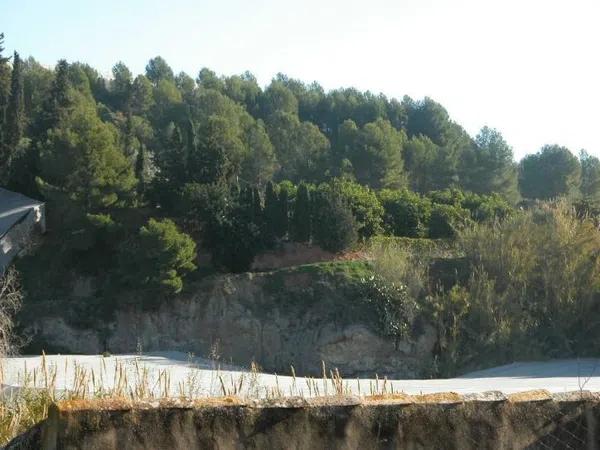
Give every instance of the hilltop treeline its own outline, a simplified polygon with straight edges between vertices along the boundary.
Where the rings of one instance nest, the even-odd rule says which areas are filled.
[[[181,290],[181,275],[195,269],[197,243],[210,251],[216,267],[236,271],[247,270],[255,254],[285,239],[316,243],[330,251],[341,251],[377,234],[417,237],[452,237],[464,224],[507,216],[521,199],[547,199],[565,195],[592,203],[600,198],[600,160],[582,151],[577,158],[567,148],[550,145],[516,163],[510,146],[498,131],[486,127],[474,138],[450,118],[446,110],[432,99],[414,100],[405,96],[401,101],[351,88],[326,91],[317,83],[306,84],[279,73],[264,89],[250,73],[222,77],[203,67],[195,78],[183,72],[176,74],[161,56],[149,60],[144,74],[135,76],[122,61],[114,65],[109,79],[85,63],[61,61],[50,71],[31,58],[23,61],[16,52],[10,58],[3,54],[0,41],[0,185],[48,201],[50,239],[67,261],[76,261],[80,269],[113,274],[122,283]]]

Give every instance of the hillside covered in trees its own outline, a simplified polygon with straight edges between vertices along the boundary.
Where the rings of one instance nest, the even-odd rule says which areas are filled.
[[[0,185],[48,202],[48,234],[37,258],[24,264],[24,282],[33,285],[60,283],[61,275],[72,269],[105,279],[106,290],[134,289],[165,294],[181,292],[185,276],[205,264],[196,257],[200,249],[210,252],[213,270],[236,272],[247,271],[256,255],[285,241],[310,242],[332,252],[344,252],[378,235],[418,238],[452,238],[471,223],[490,223],[512,216],[519,205],[526,206],[532,201],[566,197],[585,211],[593,211],[600,196],[600,160],[582,150],[577,157],[569,149],[551,144],[516,163],[511,147],[497,130],[486,127],[473,137],[449,117],[444,107],[429,98],[400,100],[347,87],[326,92],[318,83],[306,84],[279,73],[264,89],[250,73],[223,77],[204,67],[194,76],[175,72],[159,55],[149,61],[144,74],[134,75],[122,61],[115,64],[108,79],[86,63],[59,61],[52,70],[33,60],[0,53]]]

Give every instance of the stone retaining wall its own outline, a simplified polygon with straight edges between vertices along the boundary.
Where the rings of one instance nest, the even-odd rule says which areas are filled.
[[[143,402],[133,403],[112,400],[63,402],[53,407],[47,420],[11,443],[7,448],[139,450],[147,449],[462,449],[598,449],[598,421],[600,413],[600,396],[586,392],[580,392],[551,395],[542,390],[506,396],[496,392],[464,396],[453,393],[412,396],[401,394],[363,398],[345,397],[332,397],[321,399],[288,399],[276,401],[244,401],[234,398],[213,399],[194,402],[179,401]]]

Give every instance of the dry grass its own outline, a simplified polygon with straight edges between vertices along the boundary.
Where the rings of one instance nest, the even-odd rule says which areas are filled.
[[[109,369],[104,361],[100,370],[90,370],[76,364],[63,368],[72,375],[69,389],[59,388],[57,366],[47,364],[45,355],[42,355],[42,363],[39,368],[23,371],[23,375],[16,384],[22,387],[9,394],[3,393],[0,402],[0,446],[47,417],[49,407],[58,401],[61,410],[69,410],[173,407],[222,406],[226,405],[283,406],[293,405],[297,407],[320,405],[349,404],[395,404],[460,403],[466,400],[462,395],[452,392],[412,395],[398,390],[385,378],[376,377],[372,380],[344,380],[337,369],[329,370],[323,362],[321,377],[297,379],[294,367],[290,367],[291,377],[283,386],[276,376],[274,385],[268,386],[262,383],[260,368],[256,363],[252,363],[248,372],[241,373],[236,379],[230,372],[224,372],[217,366],[210,370],[210,379],[201,379],[192,373],[176,386],[172,386],[168,369],[152,372],[136,358],[132,363],[119,363]],[[508,400],[514,402],[547,400],[552,398],[548,392],[540,390],[508,395]],[[209,390],[211,385],[217,388],[214,392]]]
[[[261,382],[261,369],[255,362],[251,363],[249,370],[236,376],[231,372],[222,371],[217,362],[210,371],[210,377],[201,379],[198,372],[190,362],[191,370],[183,380],[173,385],[169,369],[151,370],[141,362],[139,357],[127,362],[117,361],[114,366],[107,365],[104,358],[99,370],[90,369],[74,362],[70,363],[66,361],[60,372],[69,376],[68,386],[59,386],[59,371],[57,366],[49,363],[43,353],[41,365],[33,369],[23,368],[16,381],[12,379],[12,384],[19,386],[11,391],[4,391],[0,400],[0,445],[4,445],[16,436],[47,417],[48,409],[53,403],[60,402],[63,407],[76,409],[91,405],[101,408],[146,403],[153,405],[170,403],[217,404],[236,404],[256,401],[279,402],[292,399],[320,401],[327,402],[351,396],[358,392],[358,397],[371,399],[406,395],[395,391],[386,378],[381,379],[376,376],[375,380],[344,380],[337,369],[328,369],[323,362],[321,377],[297,379],[294,367],[290,367],[291,382],[280,383],[280,378],[276,374],[274,386]],[[0,375],[5,372],[0,366]]]
[[[510,402],[538,401],[545,401],[551,399],[551,395],[548,391],[544,390],[533,390],[531,391],[515,393],[508,395],[507,397]]]
[[[140,408],[240,405],[288,405],[304,406],[329,404],[382,404],[457,403],[464,401],[463,396],[452,392],[414,395],[410,395],[398,389],[386,378],[375,376],[373,380],[344,379],[337,369],[330,369],[323,363],[320,377],[297,377],[293,365],[284,383],[276,374],[272,383],[265,383],[259,366],[253,362],[247,371],[235,375],[230,371],[223,371],[217,363],[201,378],[192,361],[188,365],[191,370],[180,382],[173,384],[169,369],[153,370],[146,367],[139,356],[132,360],[116,361],[114,366],[106,363],[104,357],[99,369],[95,370],[66,361],[60,372],[55,364],[48,363],[46,356],[42,354],[40,366],[33,369],[25,368],[20,372],[17,380],[11,380],[11,384],[21,386],[10,393],[4,392],[0,401],[0,446],[47,417],[49,406],[60,401],[60,408],[64,410]],[[532,391],[509,396],[510,401],[533,401],[550,398],[546,391]],[[69,386],[59,386],[59,380],[64,373],[69,375]]]

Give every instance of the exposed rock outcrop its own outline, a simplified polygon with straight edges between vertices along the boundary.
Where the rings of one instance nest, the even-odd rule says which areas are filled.
[[[337,367],[344,376],[369,375],[379,374],[400,377],[417,377],[430,358],[435,341],[435,334],[430,326],[423,324],[416,326],[410,339],[399,340],[379,335],[377,312],[357,295],[356,280],[343,274],[324,274],[320,271],[287,270],[269,273],[220,276],[196,285],[192,293],[168,302],[163,301],[157,309],[125,308],[116,311],[113,322],[98,325],[97,330],[81,330],[70,326],[62,319],[54,317],[40,317],[29,328],[39,340],[62,351],[89,353],[98,353],[106,350],[115,353],[164,350],[192,352],[198,356],[218,355],[223,362],[246,365],[254,360],[265,370],[288,374],[292,364],[298,373],[320,375],[322,360],[330,367]]]

